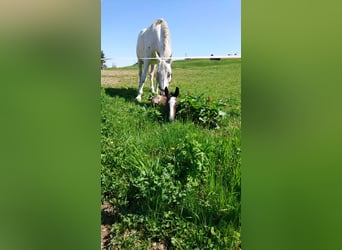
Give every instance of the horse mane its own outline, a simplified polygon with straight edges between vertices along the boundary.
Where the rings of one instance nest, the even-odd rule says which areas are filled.
[[[169,58],[171,58],[172,54],[171,50],[171,46],[170,42],[171,42],[169,29],[166,21],[162,18],[158,19],[154,22],[154,25],[161,25],[161,36],[163,47],[163,49],[164,53],[168,53],[165,55],[161,55],[161,56]]]

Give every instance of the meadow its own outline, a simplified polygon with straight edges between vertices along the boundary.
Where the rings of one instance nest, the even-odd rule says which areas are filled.
[[[173,92],[176,86],[181,90],[178,99],[181,104],[175,122],[168,122],[163,114],[163,110],[150,105],[149,79],[145,84],[142,103],[135,102],[138,82],[138,66],[106,70],[101,73],[113,78],[113,84],[104,84],[101,88],[101,195],[102,203],[110,203],[113,208],[111,214],[111,231],[105,247],[111,249],[241,249],[241,141],[241,59],[223,59],[219,61],[204,59],[173,61],[173,79],[170,87]],[[201,117],[197,120],[190,114],[197,110]],[[215,126],[209,126],[207,122],[215,118]],[[191,103],[192,109],[185,110]]]

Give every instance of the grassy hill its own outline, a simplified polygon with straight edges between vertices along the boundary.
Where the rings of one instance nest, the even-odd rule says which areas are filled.
[[[173,61],[173,78],[171,89],[179,86],[181,94],[178,101],[188,98],[210,99],[209,106],[221,100],[227,104],[223,109],[227,115],[222,118],[219,129],[209,129],[199,125],[190,120],[178,119],[172,123],[159,118],[159,109],[149,106],[149,82],[145,84],[143,102],[138,104],[134,101],[138,86],[137,66],[109,70],[122,72],[112,77],[122,78],[115,84],[101,88],[101,172],[102,202],[108,202],[113,205],[111,239],[107,247],[126,249],[153,249],[156,245],[169,249],[238,249],[241,243],[240,234],[241,229],[240,218],[240,175],[241,161],[240,130],[241,116],[240,79],[241,63],[240,59],[225,59],[220,61],[200,60]],[[125,77],[126,72],[136,72],[136,76]],[[204,108],[204,102],[198,102],[199,108]]]

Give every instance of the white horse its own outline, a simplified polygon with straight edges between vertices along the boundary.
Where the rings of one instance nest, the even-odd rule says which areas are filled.
[[[153,84],[153,80],[155,65],[158,64],[157,75],[156,79],[160,90],[161,94],[164,94],[165,87],[168,87],[171,81],[172,74],[171,65],[171,59],[172,55],[170,34],[167,23],[164,19],[157,19],[151,26],[142,30],[139,34],[137,42],[137,46],[136,50],[138,59],[139,71],[139,86],[138,95],[135,99],[139,102],[141,101],[141,97],[143,93],[143,87],[145,82],[148,69],[149,65],[151,65],[150,78],[150,82],[151,90],[153,94],[157,93],[157,89],[155,89]],[[144,64],[144,69],[142,72],[142,64]]]

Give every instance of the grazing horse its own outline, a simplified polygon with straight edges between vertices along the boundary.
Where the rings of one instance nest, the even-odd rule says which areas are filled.
[[[179,89],[177,86],[175,92],[169,92],[167,87],[165,87],[165,92],[164,90],[165,95],[158,95],[152,98],[151,103],[154,105],[161,105],[166,106],[167,110],[167,113],[170,121],[174,121],[176,113],[177,103],[177,98],[179,94]]]
[[[138,94],[136,99],[139,103],[141,101],[141,97],[143,93],[143,88],[146,78],[148,70],[149,65],[151,65],[150,80],[151,90],[153,94],[157,93],[157,89],[155,89],[153,83],[153,79],[155,66],[157,63],[157,75],[156,80],[159,85],[160,93],[164,92],[165,87],[168,87],[171,81],[172,74],[171,65],[171,59],[172,55],[170,34],[167,23],[164,19],[157,19],[151,26],[142,30],[139,34],[137,41],[136,54],[137,52],[139,71],[139,87]],[[144,63],[144,68],[142,71],[142,66]]]

